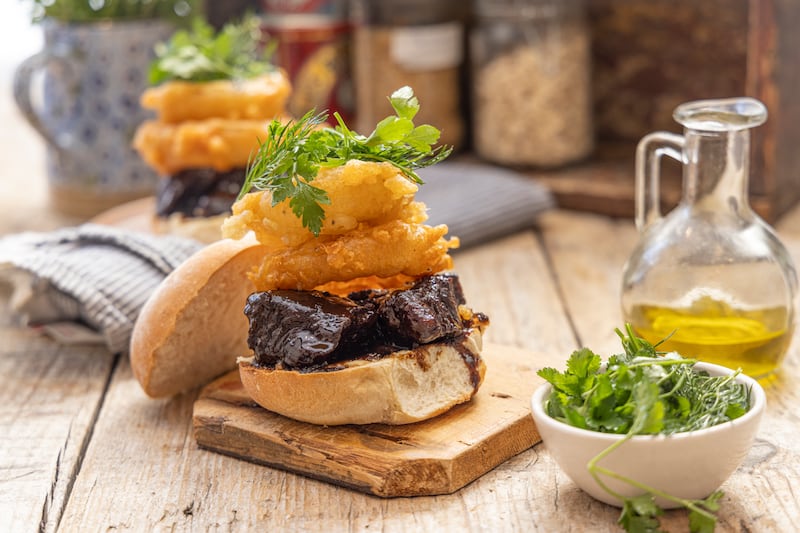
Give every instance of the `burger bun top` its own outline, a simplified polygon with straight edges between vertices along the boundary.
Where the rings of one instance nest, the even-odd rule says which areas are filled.
[[[246,340],[249,324],[243,312],[244,302],[255,289],[246,273],[261,261],[266,251],[253,237],[240,240],[224,239],[211,244],[197,252],[169,274],[150,296],[144,305],[134,326],[130,349],[130,359],[133,372],[146,394],[154,398],[171,396],[200,386],[221,374],[236,367],[236,358],[250,353]]]

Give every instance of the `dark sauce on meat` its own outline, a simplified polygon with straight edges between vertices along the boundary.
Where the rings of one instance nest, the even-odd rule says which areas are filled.
[[[478,369],[479,361],[475,354],[465,346],[464,341],[467,337],[461,338],[461,342],[454,342],[449,344],[459,353],[470,374],[470,380],[474,390],[477,390],[481,381],[481,377]]]
[[[209,217],[228,213],[238,194],[244,182],[247,169],[239,168],[224,172],[219,172],[210,168],[197,168],[182,171],[159,181],[156,193],[156,214],[160,217],[166,217],[178,213],[191,217]]]
[[[374,309],[368,305],[359,305],[347,299],[316,291],[277,290],[253,294],[248,299],[244,314],[251,318],[248,343],[257,355],[257,362],[263,365],[274,365],[280,363],[290,368],[315,367],[341,358],[340,352],[363,345],[365,334],[373,328],[377,319]]]
[[[485,326],[489,320],[484,314],[476,313],[466,320],[459,315],[459,306],[465,303],[457,276],[440,274],[422,278],[408,289],[392,291],[360,291],[343,298],[321,292],[281,290],[254,293],[248,299],[245,311],[250,323],[248,342],[255,355],[253,364],[257,366],[305,371],[334,371],[343,368],[342,361],[357,359],[372,360],[403,350],[409,350],[409,358],[418,353],[417,361],[426,364],[416,349],[434,342],[445,342],[458,350],[470,372],[473,386],[477,387],[480,379],[476,357],[465,345],[468,334],[472,328]]]

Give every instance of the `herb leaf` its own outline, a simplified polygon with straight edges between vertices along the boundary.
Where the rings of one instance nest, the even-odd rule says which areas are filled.
[[[407,135],[405,139],[405,142],[422,152],[430,152],[430,146],[436,143],[439,137],[439,130],[429,125],[420,125]]]
[[[639,381],[634,385],[632,398],[634,409],[634,418],[629,431],[634,434],[656,434],[660,432],[663,427],[664,413],[664,403],[659,400],[659,387],[656,383]]]
[[[44,18],[54,19],[69,23],[81,23],[116,20],[145,20],[162,19],[181,23],[185,23],[190,16],[196,16],[202,13],[202,3],[198,0],[119,0],[102,2],[77,0],[73,1],[39,0],[33,0],[33,22],[41,22]]]
[[[631,533],[650,533],[659,532],[659,521],[657,517],[663,515],[663,510],[656,505],[652,495],[645,494],[640,496],[626,499],[623,504],[622,512],[617,522],[627,531]]]
[[[695,510],[691,510],[689,514],[689,520],[690,532],[695,533],[714,533],[716,522],[716,518],[712,515],[705,513],[699,512]]]
[[[408,137],[414,128],[413,122],[409,119],[405,119],[393,116],[381,120],[376,127],[374,134],[367,140],[368,144],[376,144],[381,141],[386,142],[401,141]]]
[[[349,160],[387,162],[393,165],[410,181],[423,183],[415,171],[444,160],[453,151],[451,146],[432,147],[439,139],[439,130],[430,125],[415,126],[412,120],[419,110],[419,103],[410,87],[404,87],[394,92],[390,99],[396,114],[380,121],[373,132],[367,138],[351,130],[338,113],[334,113],[336,127],[319,127],[329,118],[326,112],[316,114],[312,110],[294,123],[283,124],[276,120],[270,124],[267,136],[249,165],[245,182],[239,194],[239,199],[254,188],[271,191],[273,206],[288,198],[292,209],[306,228],[315,235],[319,235],[325,215],[322,205],[330,203],[325,191],[311,185],[319,169],[344,165]]]
[[[395,110],[398,116],[403,119],[412,120],[416,115],[419,110],[419,104],[418,100],[414,95],[413,91],[409,86],[404,86],[393,93],[389,99],[392,106]]]
[[[301,218],[303,226],[308,228],[313,234],[318,235],[321,230],[321,224],[324,217],[324,211],[320,204],[329,204],[326,193],[320,189],[299,180],[294,196],[290,200],[289,204],[294,214]]]
[[[180,30],[174,33],[169,41],[155,45],[156,59],[150,64],[149,81],[153,85],[173,80],[193,81],[198,82],[225,79],[245,79],[254,77],[275,69],[269,60],[269,52],[259,52],[261,35],[258,18],[249,16],[238,24],[230,23],[226,25],[216,35],[213,27],[201,19],[194,19],[190,30]]]

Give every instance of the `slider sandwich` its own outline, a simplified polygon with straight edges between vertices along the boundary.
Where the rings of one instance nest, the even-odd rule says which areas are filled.
[[[151,66],[150,80],[153,85],[141,95],[141,106],[155,112],[156,118],[140,125],[135,135],[134,146],[148,165],[155,169],[161,177],[157,190],[154,228],[157,232],[181,234],[208,243],[221,238],[220,227],[244,182],[247,163],[257,150],[273,119],[287,120],[285,107],[291,91],[290,83],[285,73],[272,65],[257,52],[260,36],[257,20],[253,18],[238,24],[228,24],[217,34],[204,22],[196,22],[191,32],[178,31],[171,40],[156,47],[157,57]]]
[[[354,133],[336,114],[337,127],[319,127],[328,117],[311,113],[292,123],[274,121],[250,168],[240,195],[222,229],[227,238],[204,249],[171,274],[146,303],[134,330],[131,353],[134,374],[150,396],[167,396],[201,384],[237,364],[244,388],[256,403],[268,410],[301,421],[324,425],[381,423],[402,424],[428,419],[470,400],[482,384],[486,370],[480,351],[488,317],[468,307],[448,251],[458,246],[457,238],[446,238],[447,225],[427,226],[425,206],[413,198],[421,182],[415,170],[442,161],[451,151],[446,147],[432,148],[440,133],[433,126],[412,124],[420,105],[410,88],[404,86],[389,98],[397,115],[385,118],[368,137]]]

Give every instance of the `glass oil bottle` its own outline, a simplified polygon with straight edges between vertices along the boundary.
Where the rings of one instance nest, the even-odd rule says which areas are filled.
[[[684,135],[661,132],[650,133],[640,141],[636,156],[636,223],[642,237],[624,268],[621,300],[624,319],[632,325],[637,334],[653,343],[667,339],[658,350],[677,351],[684,356],[743,370],[747,374],[757,378],[765,377],[778,368],[786,354],[794,330],[794,299],[797,283],[796,271],[790,256],[774,231],[751,209],[748,199],[750,129],[766,122],[767,110],[762,103],[751,97],[690,102],[677,107],[673,116],[684,128]],[[683,188],[681,202],[663,217],[659,205],[659,163],[664,154],[683,163]]]

